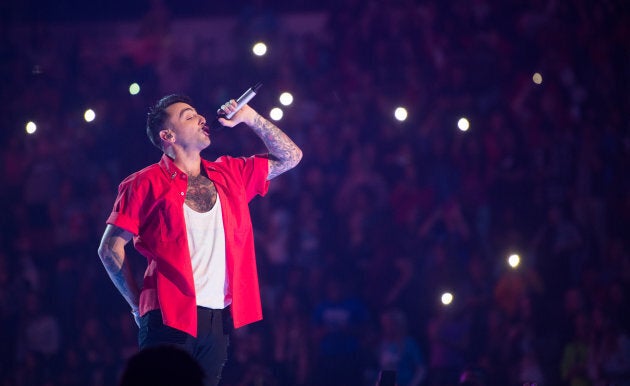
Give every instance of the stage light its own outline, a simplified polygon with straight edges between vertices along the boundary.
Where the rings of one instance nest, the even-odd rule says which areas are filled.
[[[446,292],[441,295],[441,301],[443,305],[450,305],[452,302],[454,298],[452,294],[450,292]]]
[[[266,54],[267,50],[267,48],[266,44],[262,42],[257,42],[259,43],[254,44],[252,48],[252,52],[256,55],[258,56],[262,56]]]
[[[406,120],[408,116],[408,114],[407,110],[403,107],[397,107],[394,112],[394,116],[398,121],[402,121],[401,122]]]
[[[459,129],[460,130],[464,132],[468,130],[470,128],[470,124],[468,120],[465,118],[463,117],[458,120],[457,125]]]
[[[520,262],[520,256],[517,254],[511,254],[507,259],[508,264],[513,268],[517,268],[519,266]]]
[[[542,80],[542,75],[540,73],[536,72],[537,73],[534,73],[532,78],[534,83],[539,85],[542,84],[543,78]]]
[[[270,116],[273,120],[278,121],[282,119],[283,115],[283,110],[277,107],[274,107],[270,112]]]
[[[84,114],[84,118],[86,122],[91,122],[95,119],[96,115],[94,111],[91,109],[87,109]]]
[[[25,129],[27,134],[33,134],[35,133],[37,129],[37,125],[32,121],[28,121],[25,127]]]
[[[279,99],[280,103],[285,106],[287,106],[291,105],[293,101],[293,97],[291,93],[288,92],[284,92],[280,95]]]
[[[129,87],[129,93],[132,95],[136,95],[140,92],[140,88],[139,84],[134,82]]]

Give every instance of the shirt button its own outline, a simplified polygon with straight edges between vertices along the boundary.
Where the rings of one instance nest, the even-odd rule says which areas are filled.
[[[184,192],[180,192],[181,196],[184,196],[185,193]]]
[[[178,173],[174,172],[171,177],[174,178],[175,178],[177,174]]]

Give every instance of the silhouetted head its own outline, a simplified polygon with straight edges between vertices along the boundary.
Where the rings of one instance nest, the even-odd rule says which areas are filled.
[[[203,386],[204,372],[198,363],[186,352],[176,347],[165,345],[143,349],[132,357],[128,361],[121,378],[119,386],[138,386],[142,385],[163,386]]]

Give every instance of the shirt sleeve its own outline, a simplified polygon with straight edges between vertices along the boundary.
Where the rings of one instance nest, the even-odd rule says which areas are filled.
[[[145,196],[146,187],[143,188],[142,184],[138,183],[136,176],[131,176],[121,182],[118,188],[118,195],[116,199],[111,213],[106,222],[108,224],[114,225],[132,233],[135,237],[139,234],[140,214],[142,206],[142,200],[139,198]]]
[[[263,196],[267,193],[269,186],[269,182],[267,179],[269,168],[269,159],[267,154],[261,154],[248,157],[241,157],[237,158],[227,157],[223,157],[223,161],[227,161],[233,171],[238,171],[241,176],[248,201],[252,200],[257,195]]]

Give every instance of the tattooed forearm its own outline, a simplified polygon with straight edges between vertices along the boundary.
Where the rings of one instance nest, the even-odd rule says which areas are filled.
[[[139,291],[128,262],[125,257],[124,245],[132,238],[131,234],[119,228],[108,225],[100,245],[98,252],[100,258],[110,278],[116,287],[130,305],[132,309],[137,309],[138,305]]]
[[[138,305],[139,291],[130,270],[128,261],[122,259],[122,264],[119,266],[116,261],[121,257],[116,256],[114,259],[103,259],[102,261],[109,276],[115,286],[130,305],[132,309],[137,309]]]
[[[255,133],[260,137],[270,153],[269,171],[268,180],[269,180],[295,167],[300,161],[302,157],[302,151],[287,135],[276,126],[261,116],[257,115],[252,126]]]

